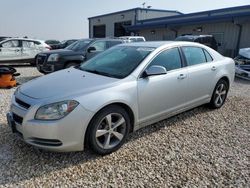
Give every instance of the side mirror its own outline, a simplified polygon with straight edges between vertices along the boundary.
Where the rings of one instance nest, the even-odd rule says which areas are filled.
[[[88,48],[87,52],[90,53],[96,51],[96,48],[92,46]]]
[[[167,74],[167,71],[165,67],[156,65],[152,65],[154,66],[151,66],[148,68],[143,72],[143,76],[144,78],[147,77],[156,75],[160,75]]]

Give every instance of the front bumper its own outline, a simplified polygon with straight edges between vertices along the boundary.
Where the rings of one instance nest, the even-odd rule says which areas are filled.
[[[64,69],[64,64],[60,62],[46,63],[46,62],[43,64],[37,64],[37,68],[39,72],[44,73],[50,73]]]
[[[45,54],[38,54],[36,58],[36,66],[38,71],[42,73],[50,73],[60,70],[64,69],[64,63],[60,62],[61,61],[55,62],[49,62],[47,61],[49,56]]]
[[[15,96],[13,96],[10,111],[7,116],[8,123],[14,133],[16,133],[27,143],[43,149],[54,151],[62,152],[77,151],[82,151],[84,148],[84,136],[89,122],[93,114],[94,113],[85,109],[80,105],[64,118],[59,120],[53,121],[43,121],[34,119],[35,114],[39,106],[34,105],[27,109],[26,109],[15,101]],[[22,100],[26,97],[19,99]]]

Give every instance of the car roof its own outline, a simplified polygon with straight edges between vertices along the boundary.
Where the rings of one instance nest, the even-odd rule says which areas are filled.
[[[175,43],[175,41],[151,41],[147,42],[143,42],[127,43],[123,44],[123,46],[131,46],[146,47],[152,47],[157,48],[164,45]]]
[[[142,36],[120,36],[122,37],[118,37],[121,38],[145,38]]]
[[[141,42],[129,43],[125,43],[118,45],[121,46],[127,46],[144,47],[148,47],[157,48],[165,46],[165,47],[170,46],[170,47],[175,46],[181,46],[181,45],[201,47],[207,47],[202,44],[194,42],[182,41],[151,41],[147,42]]]
[[[100,40],[111,41],[122,41],[122,39],[116,38],[117,39],[113,38],[96,38],[92,40],[99,40],[102,41]]]
[[[32,41],[45,42],[42,40],[37,39],[23,38],[7,38],[4,40],[0,42],[2,43],[6,41],[13,40],[21,40],[28,41]]]
[[[211,35],[182,35],[184,36],[180,36],[176,38],[189,38],[192,39],[190,38],[195,39],[205,37],[214,37]]]

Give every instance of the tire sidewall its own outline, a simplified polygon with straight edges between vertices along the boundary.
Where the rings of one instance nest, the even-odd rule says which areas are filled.
[[[210,104],[212,108],[221,108],[224,104],[227,98],[229,87],[228,83],[224,80],[219,80],[216,85],[214,89],[212,98]],[[216,91],[218,87],[220,84],[224,84],[224,85],[226,88],[226,93],[225,98],[222,104],[218,106],[218,105],[215,104],[216,95]]]
[[[105,155],[113,152],[119,149],[124,143],[128,135],[130,128],[130,119],[128,114],[124,109],[119,106],[115,105],[111,105],[113,106],[109,106],[99,111],[92,119],[87,129],[86,135],[87,137],[87,143],[88,147],[96,153],[103,155]],[[122,115],[125,120],[126,124],[126,130],[123,138],[121,142],[116,146],[110,149],[104,149],[99,146],[96,141],[96,137],[95,137],[97,129],[99,124],[103,119],[106,116],[111,113],[117,113],[121,115]]]

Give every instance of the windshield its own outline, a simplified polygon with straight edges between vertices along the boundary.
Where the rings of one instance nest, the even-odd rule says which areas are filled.
[[[194,38],[193,37],[185,36],[180,36],[182,37],[178,37],[174,40],[177,41],[186,41],[193,42],[194,40]]]
[[[76,42],[75,42],[67,47],[66,48],[66,49],[75,51],[79,51],[84,50],[84,48],[92,41],[90,40],[81,40]]]
[[[148,47],[130,46],[116,46],[102,53],[82,64],[79,68],[84,71],[90,72],[110,77],[119,78],[124,78],[127,76],[142,62],[155,48]]]

